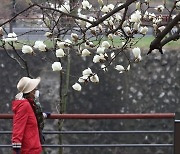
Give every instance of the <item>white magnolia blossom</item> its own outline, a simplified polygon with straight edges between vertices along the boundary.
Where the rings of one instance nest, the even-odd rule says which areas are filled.
[[[43,35],[47,37],[52,37],[53,34],[51,32],[47,32]]]
[[[148,27],[145,26],[140,28],[140,33],[144,35],[148,32]]]
[[[65,56],[65,53],[63,49],[60,49],[56,50],[56,57],[59,57],[60,58]]]
[[[95,55],[93,58],[93,62],[96,63],[103,61],[105,61],[106,60],[104,55],[102,54],[98,55]]]
[[[109,25],[109,21],[107,19],[103,21],[103,24],[107,26]]]
[[[149,16],[149,20],[153,20],[156,19],[156,15],[153,13],[149,13],[148,18]]]
[[[145,13],[143,17],[146,18],[150,17],[149,16],[149,12],[147,11],[145,11]]]
[[[164,5],[159,5],[154,9],[160,12],[163,12],[164,8]]]
[[[108,41],[103,41],[101,45],[103,47],[106,49],[107,49],[111,46]]]
[[[178,15],[172,15],[172,19],[173,19]]]
[[[149,3],[151,1],[149,0],[145,0],[146,3]]]
[[[84,83],[86,81],[80,77],[78,80],[79,83]]]
[[[91,82],[98,83],[99,82],[99,78],[97,74],[96,74],[92,76],[91,75],[90,80]]]
[[[125,42],[120,43],[122,44],[123,47],[125,44]]]
[[[136,2],[136,9],[139,10],[140,10],[140,7],[141,3],[140,2]]]
[[[65,13],[70,13],[70,5],[67,3],[66,2],[63,6],[62,4],[59,10]]]
[[[114,19],[110,17],[108,21],[108,23],[109,25],[114,27]]]
[[[82,73],[83,76],[89,75],[88,76],[92,74],[93,74],[91,69],[89,68],[85,69]]]
[[[103,21],[103,24],[107,26],[109,25],[114,26],[114,19],[111,15],[110,17]],[[107,14],[103,14],[102,17],[103,17]]]
[[[103,0],[98,0],[98,2],[102,7],[104,4]]]
[[[88,20],[92,22],[96,21],[96,18],[95,18],[91,16],[90,16]]]
[[[158,27],[157,24],[153,24],[153,27],[155,31],[156,31]]]
[[[125,10],[125,8],[119,11],[122,13],[123,14]],[[120,3],[119,2],[118,7],[124,4],[125,3]]]
[[[98,47],[97,49],[97,53],[100,54],[106,53],[105,52],[105,47]]]
[[[103,64],[102,63],[101,68],[102,70],[106,72],[107,71],[108,71],[107,67]]]
[[[83,83],[89,80],[89,75],[85,75],[81,77],[78,79],[78,82]]]
[[[115,14],[115,18],[117,21],[121,21],[122,19],[122,14],[121,13],[117,13]]]
[[[26,53],[29,54],[33,53],[33,50],[31,46],[27,45],[23,45],[22,50],[22,51],[25,55]]]
[[[68,47],[66,43],[64,42],[57,41],[57,45],[58,47],[63,49],[67,47]]]
[[[75,83],[72,87],[73,89],[77,91],[81,91],[82,88],[80,84],[79,83]]]
[[[85,43],[85,47],[88,48],[93,48],[95,45],[94,46],[93,42],[86,41],[88,42]]]
[[[12,32],[14,33],[9,33],[8,36],[10,38],[16,38],[17,37],[16,33]]]
[[[103,27],[100,23],[98,26],[98,27],[101,32],[103,31]]]
[[[80,20],[76,20],[80,25],[81,26],[83,27],[86,26],[86,21],[82,20],[78,19]],[[81,13],[80,11],[78,14],[78,16],[82,18],[87,19],[87,16],[82,14]]]
[[[33,47],[40,50],[41,51],[46,51],[46,46],[43,41],[36,41],[34,46]]]
[[[180,7],[180,1],[179,1],[177,2],[176,3],[176,7]]]
[[[56,8],[54,4],[52,3],[46,3],[52,8]]]
[[[129,71],[130,69],[130,64],[129,64],[126,70]]]
[[[142,18],[141,13],[138,9],[137,11],[134,11],[136,12],[132,14],[129,21],[132,22],[138,22],[138,24],[141,20],[141,16]]]
[[[92,26],[92,24],[88,22],[86,22],[85,26],[88,27]],[[91,29],[91,31],[93,27],[94,28],[93,26]]]
[[[121,65],[116,65],[115,69],[119,71],[119,73],[123,73],[125,70],[125,68]]]
[[[53,72],[54,71],[61,71],[62,69],[61,63],[59,62],[54,62],[52,65]]]
[[[125,27],[123,28],[125,32],[125,33],[130,34],[133,32],[131,31],[130,27],[126,26],[128,27]]]
[[[162,16],[158,16],[157,18],[153,18],[153,23],[158,24],[161,22],[162,22],[163,19]]]
[[[71,38],[74,39],[72,40],[76,42],[79,38],[78,34],[74,33],[71,33]]]
[[[97,27],[93,27],[90,29],[92,34],[95,35],[96,35]]]
[[[83,49],[82,52],[81,56],[86,57],[84,56],[88,56],[92,53],[87,49]]]
[[[110,56],[111,56],[112,59],[115,58],[115,52],[112,52]]]
[[[83,9],[89,9],[93,6],[86,0],[83,0],[82,5]]]
[[[67,39],[64,41],[68,46],[73,43],[72,42],[70,39]]]
[[[114,27],[114,24],[113,20],[108,19],[110,20],[106,20],[103,22],[105,25],[109,25]]]
[[[0,27],[0,40],[3,35],[3,29],[4,28]]]
[[[16,33],[12,32],[14,33],[9,33],[7,37],[8,38],[2,39],[6,42],[13,42],[17,41],[17,37]]]
[[[101,11],[105,13],[109,12],[109,9],[105,4],[101,10]]]
[[[125,20],[122,25],[122,29],[123,28],[127,26],[129,26],[129,21]]]
[[[142,56],[140,54],[139,57],[135,59],[135,62],[140,62],[142,60]]]
[[[165,26],[162,26],[157,29],[160,30],[162,32],[165,28]]]
[[[113,34],[109,34],[108,37],[109,40],[113,40]]]
[[[133,29],[137,31],[139,30],[140,24],[140,23],[135,22],[133,26]]]
[[[140,48],[137,47],[133,49],[132,52],[136,60],[137,59],[141,60],[141,52]]]
[[[112,4],[111,4],[107,5],[107,6],[110,12],[111,11],[114,9],[114,5]]]
[[[146,18],[150,20],[155,20],[156,19],[156,15],[153,13],[149,13],[147,10],[144,15],[144,18]]]

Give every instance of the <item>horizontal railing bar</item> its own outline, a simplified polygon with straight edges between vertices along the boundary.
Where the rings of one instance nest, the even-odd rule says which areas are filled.
[[[12,134],[12,131],[0,131],[0,134]]]
[[[53,148],[54,146],[54,148],[63,147],[173,147],[173,144],[70,144],[54,145],[45,144],[41,146],[45,147],[49,147]],[[13,146],[11,145],[0,145],[0,148],[5,147],[3,148],[8,148]]]
[[[68,144],[66,145],[43,145],[43,147],[173,147],[173,144],[74,144],[68,145]]]
[[[141,113],[143,114],[139,113],[141,114],[50,114],[52,115],[48,118],[51,119],[171,119],[175,118],[175,113]],[[0,114],[0,119],[11,119],[13,118],[13,114]]]
[[[164,133],[162,134],[167,133],[174,133],[174,131],[44,131],[44,134],[133,134],[131,133],[135,134],[148,133]]]
[[[162,134],[169,133],[174,133],[174,131],[43,131],[44,134],[146,134],[144,133],[148,134],[153,133],[153,134],[158,133],[164,133]],[[0,131],[0,134],[10,134],[13,132],[11,131]]]
[[[136,134],[151,133],[164,133],[162,134],[169,133],[174,133],[174,131],[44,131],[44,134]]]

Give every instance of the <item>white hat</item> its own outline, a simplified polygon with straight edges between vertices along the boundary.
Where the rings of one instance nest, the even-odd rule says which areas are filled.
[[[22,77],[19,81],[17,85],[17,90],[18,88],[19,92],[24,93],[28,93],[35,89],[38,85],[39,84],[41,79],[39,78],[41,77],[35,78],[37,79],[32,79],[28,77]]]

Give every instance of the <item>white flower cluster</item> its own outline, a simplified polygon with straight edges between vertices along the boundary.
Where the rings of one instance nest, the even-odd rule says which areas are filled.
[[[33,47],[32,49],[32,47],[28,45],[23,45],[22,48],[22,52],[25,54],[32,54],[33,53],[33,48],[34,48],[37,49],[42,52],[46,51],[46,46],[43,41],[36,41]]]
[[[59,62],[54,62],[52,65],[53,72],[54,71],[61,71],[62,69],[61,63]]]
[[[120,72],[118,73],[123,73],[123,72],[131,70],[130,69],[130,65],[128,65],[128,66],[125,70],[124,66],[120,65],[116,65],[115,69],[118,71]]]
[[[81,91],[82,88],[80,84],[79,83],[83,83],[90,82],[90,81],[94,83],[98,83],[99,82],[99,78],[97,74],[93,73],[91,69],[89,68],[85,69],[82,73],[82,76],[78,79],[78,83],[79,82],[78,84],[77,81],[72,87],[74,90]]]
[[[98,53],[94,56],[93,61],[95,63],[97,63],[102,62],[107,60],[105,59],[109,56],[105,53],[105,50],[110,48],[111,46],[108,41],[103,41],[99,47],[98,46],[96,53]]]
[[[16,33],[12,32],[11,34],[10,32],[6,38],[3,38],[3,41],[8,42],[14,42],[18,40]]]

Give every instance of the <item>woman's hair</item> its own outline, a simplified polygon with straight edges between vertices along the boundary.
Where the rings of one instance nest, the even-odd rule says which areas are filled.
[[[23,93],[23,98],[29,98],[29,94],[31,93]]]

